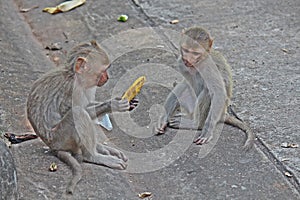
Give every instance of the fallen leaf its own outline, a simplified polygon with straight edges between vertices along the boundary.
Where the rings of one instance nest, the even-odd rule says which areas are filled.
[[[20,8],[20,12],[24,12],[22,13],[29,12],[31,10],[38,8],[40,7],[38,6],[32,6],[34,7],[26,8]]]
[[[62,3],[55,7],[47,7],[42,10],[45,12],[47,12],[51,14],[55,14],[61,12],[66,12],[71,10],[79,6],[80,6],[86,2],[86,0],[70,0],[72,1],[67,1]]]
[[[284,172],[285,176],[289,177],[293,177],[293,175],[289,172],[285,172],[285,174]]]
[[[152,193],[150,192],[144,192],[139,194],[138,193],[138,197],[142,199],[144,199],[144,198],[152,196]]]
[[[288,147],[288,143],[287,142],[283,142],[281,145],[281,147],[287,148]]]
[[[175,24],[179,23],[179,20],[177,19],[170,21],[170,24]]]
[[[293,143],[289,145],[291,146],[289,147],[294,148],[298,148],[300,146],[297,144]]]
[[[19,134],[17,135],[13,133],[7,132],[3,135],[13,144],[15,144],[23,142],[28,140],[35,139],[38,137],[37,135],[32,133],[33,132],[27,132],[23,134]]]
[[[46,46],[45,49],[52,50],[53,51],[57,50],[61,50],[62,48],[60,44],[61,43],[51,43],[51,44]]]
[[[281,147],[286,148],[297,148],[300,146],[298,144],[292,143],[283,142],[281,145]]]
[[[50,172],[54,172],[57,171],[57,167],[58,168],[56,163],[52,162],[54,163],[51,163],[50,167],[49,165],[49,170]]]

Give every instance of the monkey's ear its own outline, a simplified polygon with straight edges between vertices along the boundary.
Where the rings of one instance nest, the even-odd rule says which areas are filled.
[[[98,44],[96,40],[92,40],[90,41],[92,46],[99,51],[100,50],[101,50],[99,45]]]
[[[86,66],[86,58],[80,57],[78,57],[75,64],[74,69],[76,73],[81,73],[85,70]]]

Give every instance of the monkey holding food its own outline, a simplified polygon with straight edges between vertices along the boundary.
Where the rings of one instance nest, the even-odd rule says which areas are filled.
[[[71,167],[72,171],[72,178],[67,187],[67,193],[72,194],[76,185],[81,178],[82,169],[80,163],[83,161],[109,167],[115,169],[125,169],[127,158],[121,151],[111,147],[97,143],[97,131],[96,126],[93,120],[97,117],[113,111],[124,112],[137,107],[137,101],[135,99],[130,102],[126,99],[116,98],[103,103],[92,102],[93,95],[96,87],[101,87],[107,82],[108,78],[107,70],[110,66],[110,62],[107,54],[94,40],[89,43],[83,43],[73,48],[69,53],[65,66],[54,70],[46,74],[37,80],[33,85],[27,100],[27,116],[31,125],[36,133],[43,141],[47,145],[55,152],[56,156]]]
[[[204,29],[200,27],[192,27],[183,31],[180,43],[180,48],[181,56],[178,61],[179,69],[185,79],[182,82],[176,85],[172,92],[168,96],[164,105],[166,113],[162,116],[157,132],[159,134],[164,134],[167,126],[180,129],[187,129],[202,130],[193,142],[200,145],[208,142],[212,137],[216,127],[217,123],[223,122],[239,128],[245,132],[247,136],[246,142],[243,147],[247,150],[253,146],[255,136],[249,126],[235,115],[229,115],[227,110],[230,105],[230,101],[232,97],[232,79],[231,68],[221,53],[212,48],[213,40],[208,32]],[[175,114],[179,106],[182,109],[180,113]]]

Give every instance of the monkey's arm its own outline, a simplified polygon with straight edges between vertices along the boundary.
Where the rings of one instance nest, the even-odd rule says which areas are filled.
[[[214,131],[216,125],[221,118],[224,113],[225,109],[226,98],[226,94],[221,90],[215,89],[213,93],[211,95],[211,106],[206,120],[204,126],[203,131],[207,132],[209,133]]]
[[[177,84],[173,90],[168,96],[164,104],[165,112],[163,116],[161,117],[157,131],[158,134],[163,134],[168,124],[170,117],[174,112],[177,107],[178,107],[179,103],[178,99],[179,97],[187,87],[187,83],[183,82]]]
[[[89,114],[91,118],[91,119],[95,119],[97,117],[106,113],[115,112],[113,111],[123,112],[127,111],[130,109],[130,105],[128,101],[127,100],[123,100],[120,98],[114,98],[116,99],[112,99],[103,103],[97,102],[89,103],[86,109],[86,110]]]
[[[197,138],[194,142],[197,144],[202,144],[208,141],[212,136],[214,131],[217,124],[221,119],[221,118],[225,117],[225,108],[227,104],[227,97],[224,82],[215,64],[209,64],[210,67],[206,67],[201,70],[200,72],[207,86],[209,93],[211,101],[211,104],[210,109],[203,128],[201,136]]]
[[[87,107],[86,110],[89,114],[92,120],[93,119],[94,119],[103,114],[108,113],[112,110],[111,109],[109,103],[110,102],[99,103],[101,102],[92,102],[94,103],[90,103]]]

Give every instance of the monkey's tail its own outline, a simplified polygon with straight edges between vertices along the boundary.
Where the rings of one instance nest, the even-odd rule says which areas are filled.
[[[238,128],[245,132],[246,136],[247,137],[245,142],[243,146],[243,149],[246,151],[250,150],[253,146],[254,145],[254,141],[256,137],[255,135],[249,126],[244,122],[235,116],[230,116],[232,115],[227,114],[225,118],[225,123],[227,124]]]
[[[81,166],[78,162],[72,155],[67,152],[63,151],[58,151],[57,153],[57,157],[71,167],[72,171],[72,178],[69,183],[66,190],[67,194],[73,194],[75,187],[80,180],[81,180],[82,174],[82,170]]]
[[[237,118],[239,120],[243,122],[244,121],[240,118],[238,116],[234,110],[233,111],[232,105],[229,105],[228,108],[229,108],[230,114],[231,114]]]

